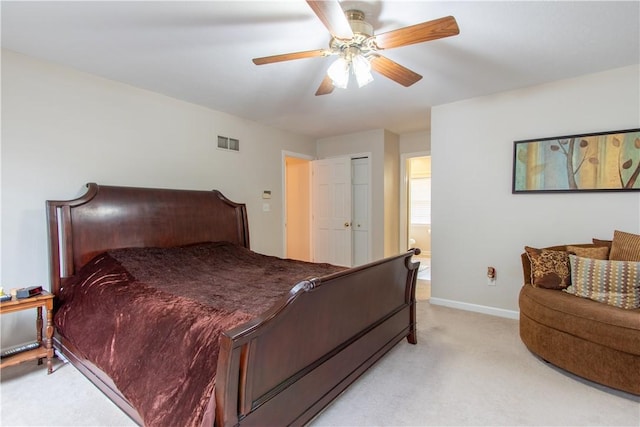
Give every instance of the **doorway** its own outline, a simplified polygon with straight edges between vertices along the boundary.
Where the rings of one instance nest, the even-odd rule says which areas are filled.
[[[311,159],[284,154],[284,201],[284,257],[304,261],[312,261],[311,248]]]
[[[407,233],[407,240],[410,247],[417,247],[421,249],[421,256],[430,258],[431,254],[431,156],[421,156],[408,159],[409,164],[408,171],[409,169],[407,184],[408,206],[407,211],[408,215],[407,222],[408,226]]]
[[[415,260],[420,262],[418,277],[417,299],[428,299],[430,295],[431,271],[431,156],[426,153],[412,153],[403,155],[402,162],[403,187],[401,193],[401,243],[405,249],[416,248],[421,249],[421,254],[415,257]]]
[[[313,160],[304,156],[283,152],[284,256],[288,258],[316,262],[329,262],[337,265],[354,266],[361,265],[371,261],[372,247],[370,221],[371,223],[371,173],[369,156],[365,155],[317,160]],[[322,186],[314,191],[314,187],[324,174],[331,177],[331,185]],[[315,229],[325,223],[330,224],[329,231],[325,233],[319,232]],[[343,213],[344,218],[323,218],[328,211],[334,217],[338,211]],[[318,212],[313,212],[314,201],[319,207]],[[342,173],[335,173],[342,168]],[[338,179],[342,176],[344,182]],[[329,191],[332,186],[335,191]]]

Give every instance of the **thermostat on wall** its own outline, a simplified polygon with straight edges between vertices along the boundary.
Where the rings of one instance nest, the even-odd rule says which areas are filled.
[[[263,199],[270,199],[271,197],[271,191],[269,190],[264,190],[262,196]]]

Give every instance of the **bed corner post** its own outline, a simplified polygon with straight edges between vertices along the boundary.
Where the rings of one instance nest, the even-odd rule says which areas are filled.
[[[54,295],[58,295],[60,287],[60,259],[59,236],[57,212],[57,208],[53,201],[47,201],[46,206],[47,224],[49,240],[49,260],[50,290]]]
[[[420,263],[412,261],[412,256],[421,254],[421,250],[418,248],[413,248],[408,251],[411,255],[406,258],[406,265],[409,271],[407,279],[408,300],[410,311],[410,329],[407,337],[407,341],[412,344],[417,344],[417,332],[416,309],[416,296],[415,298],[417,277]]]
[[[215,392],[216,409],[215,422],[216,427],[233,426],[238,425],[238,421],[240,370],[240,364],[241,348],[233,348],[233,341],[230,337],[223,333],[220,338],[220,345],[217,368]]]
[[[73,259],[71,216],[71,208],[81,205],[92,198],[97,194],[99,186],[95,183],[86,183],[88,190],[84,195],[76,199],[64,201],[56,200],[46,200],[47,229],[49,240],[49,268],[51,292],[57,296],[60,290],[62,282],[62,277],[66,277],[74,272]]]

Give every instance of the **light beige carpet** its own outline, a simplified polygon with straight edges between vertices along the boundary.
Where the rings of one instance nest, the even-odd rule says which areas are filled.
[[[518,321],[431,305],[422,299],[418,304],[418,344],[414,346],[402,341],[312,422],[314,426],[640,426],[640,398],[585,381],[553,367],[530,354],[518,339]],[[71,366],[57,362],[55,372],[48,376],[44,367],[29,363],[3,370],[0,385],[0,425],[5,426],[123,426],[134,424]]]

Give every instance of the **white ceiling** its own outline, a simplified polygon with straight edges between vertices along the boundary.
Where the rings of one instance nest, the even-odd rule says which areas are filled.
[[[331,95],[313,96],[333,58],[313,58],[256,66],[251,58],[328,47],[329,33],[304,1],[122,1],[23,2],[1,1],[2,47],[204,106],[268,125],[318,138],[371,129],[385,128],[400,133],[429,129],[430,106],[640,63],[640,1],[547,1],[343,1],[366,12],[368,20],[379,33],[453,14],[460,28],[460,35],[385,51],[386,56],[425,77],[408,89],[379,75],[365,88],[336,89]]]

